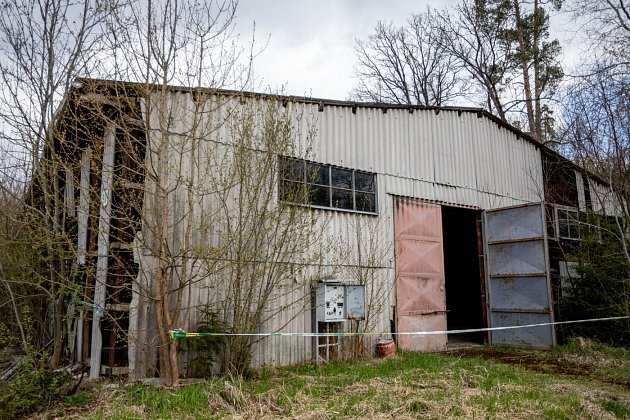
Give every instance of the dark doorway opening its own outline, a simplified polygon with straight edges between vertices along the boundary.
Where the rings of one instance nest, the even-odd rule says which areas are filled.
[[[442,219],[445,275],[445,287],[448,331],[453,330],[482,328],[486,325],[484,308],[485,302],[485,284],[481,274],[480,259],[480,232],[478,228],[480,217],[480,211],[453,207],[442,206]],[[483,344],[485,335],[482,331],[473,333],[455,334],[448,334],[448,345],[453,346],[469,344]]]

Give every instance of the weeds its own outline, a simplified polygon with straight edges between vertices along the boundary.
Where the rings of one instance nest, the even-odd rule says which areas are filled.
[[[496,417],[503,418],[518,417],[571,418],[613,416],[626,419],[630,412],[630,388],[610,382],[608,374],[597,366],[611,365],[622,366],[630,361],[630,355],[623,351],[596,347],[584,350],[569,346],[550,352],[489,347],[480,349],[481,354],[437,354],[402,352],[392,359],[364,359],[351,362],[334,362],[321,366],[307,365],[289,368],[265,368],[253,379],[217,377],[202,383],[174,389],[158,389],[135,385],[108,396],[109,402],[90,411],[89,418],[259,418],[263,417],[314,418],[411,418]],[[586,376],[540,372],[525,364],[514,363],[519,360],[535,360],[548,364],[557,359],[568,361],[576,366],[583,362],[590,365],[599,360]],[[504,360],[487,360],[484,355],[503,355]],[[65,410],[73,409],[67,404]]]

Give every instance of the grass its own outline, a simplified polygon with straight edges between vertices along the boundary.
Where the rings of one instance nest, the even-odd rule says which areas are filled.
[[[99,419],[156,418],[377,418],[474,418],[530,418],[535,417],[555,419],[574,418],[630,418],[630,354],[626,350],[594,345],[587,348],[570,345],[549,352],[506,348],[486,347],[478,350],[453,354],[437,354],[401,352],[391,359],[365,359],[348,362],[334,362],[321,366],[306,365],[288,368],[264,368],[252,379],[218,377],[198,384],[171,389],[162,389],[138,385],[92,391],[82,396],[78,394],[57,409],[57,415]],[[561,369],[565,365],[569,367],[566,372]]]

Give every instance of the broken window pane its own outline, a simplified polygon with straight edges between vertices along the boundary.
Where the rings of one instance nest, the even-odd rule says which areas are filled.
[[[576,239],[580,239],[579,230],[579,224],[578,213],[577,211],[562,209],[557,209],[558,236],[561,238]]]

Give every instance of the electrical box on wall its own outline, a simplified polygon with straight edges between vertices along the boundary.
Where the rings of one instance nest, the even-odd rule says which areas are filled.
[[[365,320],[365,285],[345,285],[346,294],[346,316],[348,320]]]
[[[337,322],[345,320],[345,294],[344,285],[324,284],[318,284],[316,291],[316,317],[319,322]]]
[[[316,310],[316,319],[320,322],[340,322],[349,319],[364,319],[365,315],[365,290],[363,285],[350,285],[342,284],[338,281],[329,280],[324,283],[317,284],[315,296]]]

